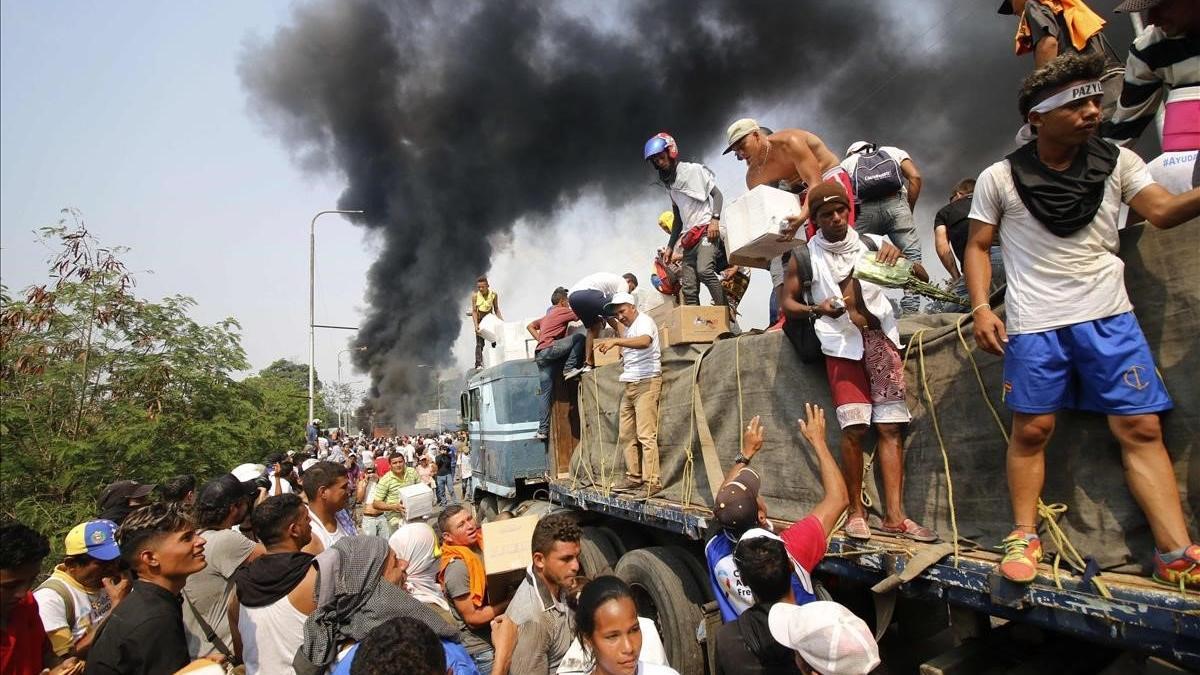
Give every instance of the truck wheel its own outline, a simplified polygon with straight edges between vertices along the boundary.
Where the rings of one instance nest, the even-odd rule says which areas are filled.
[[[662,638],[670,665],[682,675],[704,675],[704,655],[697,642],[697,630],[704,618],[702,607],[705,595],[696,582],[685,558],[687,554],[672,547],[651,547],[631,551],[622,557],[616,567],[616,574],[632,586],[639,614],[654,621]]]
[[[620,559],[620,555],[613,546],[607,534],[603,531],[605,528],[587,526],[582,528],[583,533],[580,542],[579,560],[582,574],[592,578],[603,575],[613,574],[613,569]]]
[[[625,543],[612,528],[605,526],[594,527],[598,534],[606,538],[616,555],[612,562],[614,567],[621,556],[622,556],[630,550],[626,547]]]
[[[486,494],[477,501],[477,519],[479,523],[489,522],[493,520],[498,513],[497,501],[495,495]]]

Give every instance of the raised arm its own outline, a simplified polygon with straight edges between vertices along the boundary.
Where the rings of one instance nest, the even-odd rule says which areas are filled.
[[[1158,229],[1169,229],[1200,216],[1200,188],[1194,188],[1179,195],[1174,195],[1161,185],[1154,183],[1142,189],[1129,202],[1130,207]]]
[[[839,467],[828,448],[825,433],[825,414],[823,409],[812,403],[805,403],[806,419],[797,421],[802,436],[812,447],[817,458],[824,494],[822,500],[810,511],[810,515],[816,516],[827,534],[832,532],[842,514],[849,505],[848,492]]]

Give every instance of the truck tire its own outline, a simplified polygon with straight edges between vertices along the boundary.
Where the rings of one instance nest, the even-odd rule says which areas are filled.
[[[603,575],[609,575],[614,573],[614,568],[620,558],[620,553],[615,549],[603,528],[587,526],[582,528],[583,533],[580,542],[579,560],[582,574],[592,578]]]
[[[616,558],[612,562],[614,568],[620,557],[630,550],[626,547],[625,543],[616,532],[611,527],[605,526],[596,526],[594,529],[601,535],[605,537],[616,554]]]
[[[496,496],[489,494],[485,494],[477,500],[477,520],[480,524],[491,521],[496,517],[498,510]]]
[[[651,547],[631,551],[622,557],[616,566],[616,573],[633,587],[639,615],[652,619],[660,632],[670,665],[682,675],[705,675],[704,652],[697,643],[697,630],[704,618],[702,609],[705,595],[702,588],[697,584],[686,560],[687,553],[672,547]]]

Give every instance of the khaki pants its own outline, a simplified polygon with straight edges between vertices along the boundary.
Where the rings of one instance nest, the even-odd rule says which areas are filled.
[[[619,437],[623,441],[627,475],[634,480],[642,480],[651,484],[660,484],[659,457],[657,438],[659,400],[662,388],[662,376],[658,375],[641,381],[625,383],[625,390],[621,401],[619,420]],[[639,444],[641,449],[641,455],[639,463]]]

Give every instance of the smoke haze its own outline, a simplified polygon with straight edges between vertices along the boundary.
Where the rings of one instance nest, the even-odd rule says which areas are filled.
[[[995,15],[995,3],[946,0],[918,3],[815,1],[784,3],[733,1],[695,3],[656,1],[549,3],[526,0],[463,2],[341,0],[299,4],[292,21],[268,40],[249,43],[239,69],[252,106],[306,170],[338,172],[347,182],[338,208],[366,210],[355,222],[379,235],[381,253],[369,272],[368,315],[358,335],[357,365],[371,373],[377,409],[391,411],[400,422],[426,406],[413,394],[427,391],[429,375],[414,365],[447,363],[475,278],[491,266],[494,235],[507,234],[518,220],[537,227],[586,228],[588,223],[557,221],[556,216],[585,195],[615,206],[654,194],[652,174],[641,160],[641,145],[652,134],[665,129],[677,137],[686,160],[721,150],[728,123],[750,115],[775,128],[798,127],[814,130],[837,154],[858,137],[910,150],[926,178],[924,205],[938,207],[955,181],[975,174],[1006,152],[1018,123],[1015,92],[1033,59],[1012,56],[1013,19]],[[1126,22],[1118,18],[1109,24],[1109,39],[1123,53],[1131,34]],[[597,269],[579,269],[566,250],[558,258],[566,284]],[[741,167],[735,175],[718,172],[728,200],[741,193]]]

